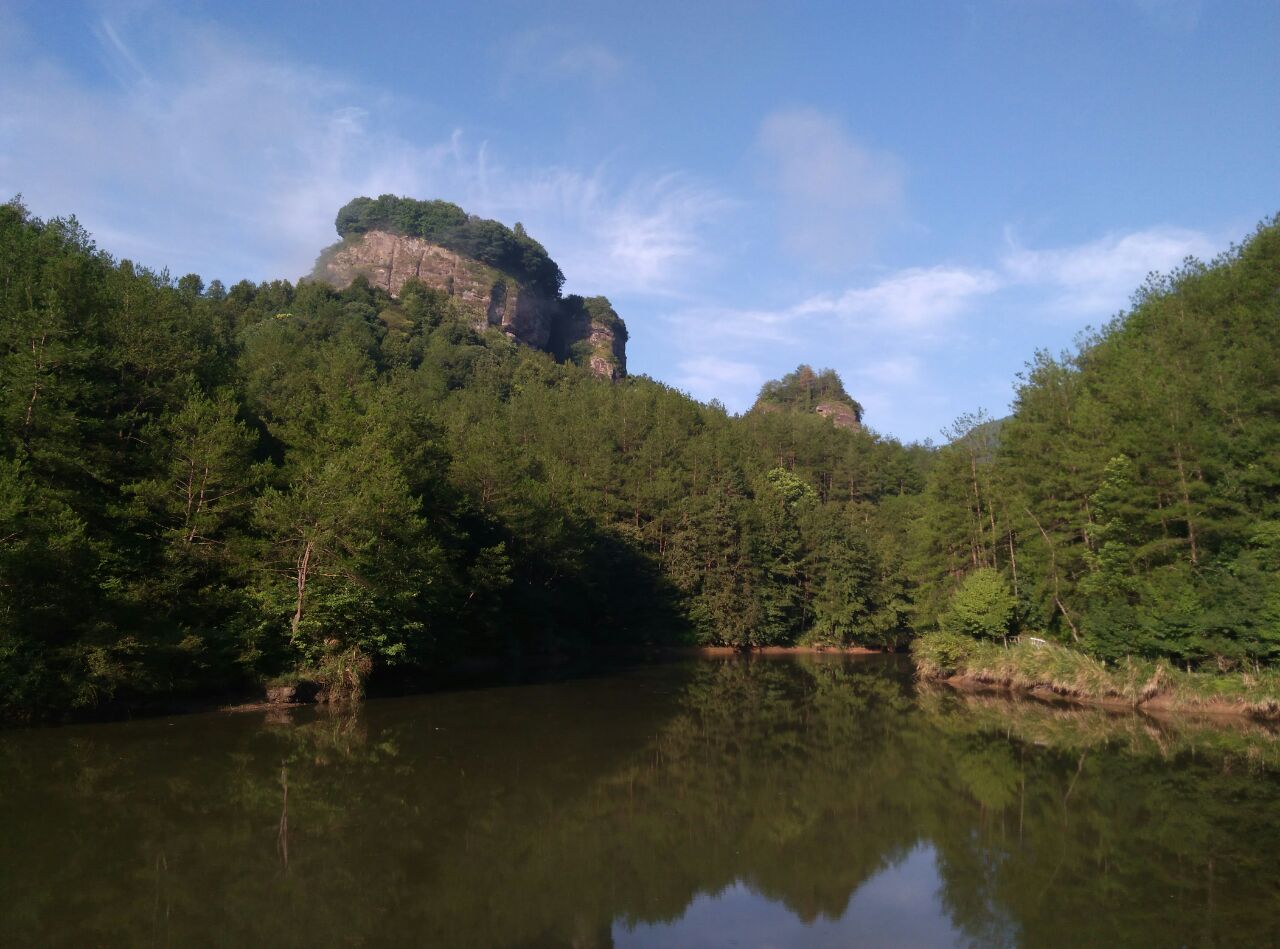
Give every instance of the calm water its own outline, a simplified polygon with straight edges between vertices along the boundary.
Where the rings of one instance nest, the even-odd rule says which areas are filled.
[[[1011,945],[1062,946],[1280,945],[1280,797],[1274,737],[1259,730],[1161,726],[1142,717],[1073,712],[915,690],[902,664],[889,658],[678,662],[571,681],[368,702],[353,718],[307,708],[284,714],[204,715],[130,723],[0,733],[0,944],[8,946],[891,946]]]

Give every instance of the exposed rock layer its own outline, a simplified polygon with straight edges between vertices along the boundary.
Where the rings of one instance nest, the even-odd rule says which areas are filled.
[[[816,413],[828,419],[838,428],[842,428],[857,432],[862,427],[857,414],[851,405],[837,401],[826,401],[818,404],[815,408]]]
[[[476,328],[497,327],[519,342],[550,353],[561,359],[572,359],[603,378],[618,379],[625,375],[625,327],[604,298],[551,297],[492,267],[421,238],[398,235],[383,231],[370,231],[344,241],[325,252],[317,262],[313,276],[341,289],[362,274],[370,283],[397,298],[406,282],[414,279],[445,292],[473,314]]]

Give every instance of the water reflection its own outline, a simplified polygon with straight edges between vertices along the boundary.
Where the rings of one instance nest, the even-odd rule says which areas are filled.
[[[1263,945],[1280,943],[1276,739],[1265,731],[1163,725],[1140,717],[1069,711],[933,692],[917,694],[906,670],[893,660],[821,660],[726,661],[650,666],[596,679],[371,702],[354,717],[303,709],[285,717],[207,716],[0,734],[0,944],[186,945],[417,944],[468,946],[745,945]]]
[[[844,910],[834,918],[823,915],[805,924],[782,903],[773,901],[738,882],[717,893],[698,895],[678,920],[668,923],[615,924],[612,933],[613,945],[621,949],[672,949],[714,946],[757,947],[863,947],[867,949],[905,949],[961,945],[964,941],[941,909],[936,895],[940,884],[933,848],[922,843],[897,863],[875,874],[856,890]]]

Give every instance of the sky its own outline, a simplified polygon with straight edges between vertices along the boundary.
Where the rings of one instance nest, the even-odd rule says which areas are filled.
[[[563,268],[567,292],[608,295],[629,326],[628,369],[744,412],[762,383],[804,364],[838,370],[874,430],[906,440],[933,439],[962,412],[1007,413],[1019,373],[1038,348],[1059,352],[1124,309],[1148,273],[1222,253],[1280,210],[1280,10],[1275,0],[1069,0],[801,2],[408,2],[105,2],[0,0],[0,201],[18,193],[36,216],[76,216],[112,255],[212,281],[298,279],[335,237],[335,211],[353,196],[389,193],[454,201],[473,213],[527,226]]]

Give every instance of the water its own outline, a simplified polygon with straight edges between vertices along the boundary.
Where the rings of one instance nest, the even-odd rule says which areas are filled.
[[[1161,724],[1139,716],[1070,711],[915,689],[902,662],[874,658],[684,662],[635,668],[593,678],[368,702],[354,717],[303,708],[286,714],[223,714],[0,733],[0,944],[7,946],[927,946],[1280,946],[1280,787],[1275,736],[1256,728]]]

